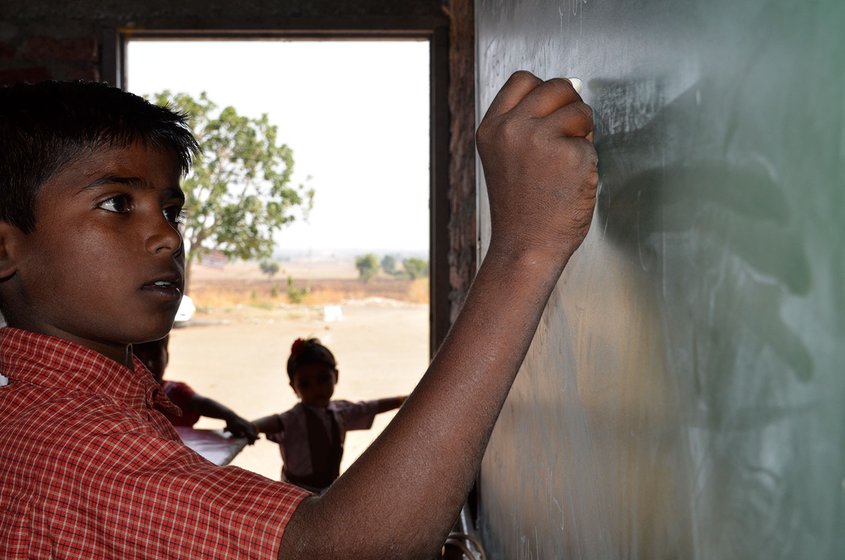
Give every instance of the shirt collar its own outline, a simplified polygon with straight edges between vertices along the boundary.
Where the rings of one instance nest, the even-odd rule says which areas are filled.
[[[134,371],[127,368],[95,351],[64,339],[13,328],[0,328],[0,372],[10,380],[10,385],[17,381],[52,389],[64,389],[101,394],[122,402],[133,408],[156,407],[167,410],[178,409],[165,395],[162,389],[140,360],[134,357]]]

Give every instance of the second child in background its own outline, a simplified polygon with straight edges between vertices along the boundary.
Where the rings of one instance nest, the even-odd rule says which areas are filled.
[[[400,407],[405,400],[404,396],[352,403],[344,400],[331,400],[338,378],[337,364],[332,352],[316,338],[295,339],[286,365],[290,383],[300,402],[290,410],[258,419],[254,423],[259,432],[267,434],[268,439],[279,445],[283,461],[282,480],[318,493],[322,492],[338,479],[346,431],[368,429],[372,426],[375,415]]]
[[[155,379],[162,387],[165,394],[181,411],[181,415],[172,414],[167,411],[161,411],[174,426],[193,427],[201,417],[221,419],[226,422],[226,430],[234,436],[246,438],[251,445],[258,437],[254,425],[218,401],[196,393],[186,382],[164,380],[163,377],[169,361],[169,335],[160,340],[133,345],[133,352],[153,375]]]

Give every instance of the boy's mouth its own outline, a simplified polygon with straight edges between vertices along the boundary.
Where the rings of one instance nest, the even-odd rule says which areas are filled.
[[[147,283],[142,286],[142,289],[146,291],[154,291],[173,298],[181,298],[182,293],[181,282],[181,278],[174,278],[172,279],[161,279],[152,281]]]

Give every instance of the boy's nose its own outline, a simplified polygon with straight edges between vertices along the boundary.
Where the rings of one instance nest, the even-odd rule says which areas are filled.
[[[156,227],[147,238],[146,243],[148,252],[155,254],[163,251],[174,254],[181,252],[183,244],[181,234],[175,226],[162,216],[161,218],[156,221]]]

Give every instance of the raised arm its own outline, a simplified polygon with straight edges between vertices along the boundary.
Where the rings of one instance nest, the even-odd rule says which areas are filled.
[[[306,558],[431,558],[436,554],[458,514],[473,481],[494,424],[532,338],[547,301],[566,263],[585,237],[592,217],[597,183],[597,158],[591,142],[592,114],[568,81],[557,79],[544,82],[525,72],[513,74],[491,105],[476,135],[489,192],[492,228],[491,244],[462,310],[425,375],[386,430],[348,471],[322,497],[305,500],[298,508],[283,535],[280,558]]]

